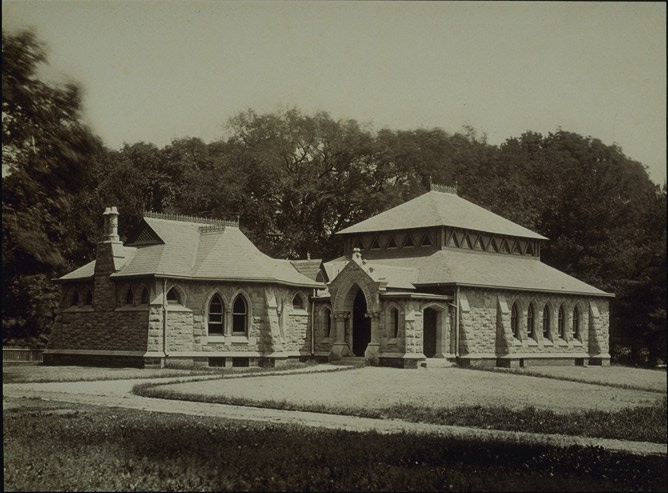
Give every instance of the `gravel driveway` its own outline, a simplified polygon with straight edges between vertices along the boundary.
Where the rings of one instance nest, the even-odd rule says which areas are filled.
[[[395,404],[411,404],[434,407],[454,407],[464,405],[501,406],[517,409],[529,406],[561,412],[592,409],[613,410],[654,403],[664,396],[655,392],[615,388],[590,384],[519,375],[451,368],[439,368],[408,370],[377,367],[367,367],[343,372],[227,379],[166,385],[165,388],[179,392],[209,395],[222,395],[257,400],[283,400],[303,404],[319,404],[349,407],[380,408]]]

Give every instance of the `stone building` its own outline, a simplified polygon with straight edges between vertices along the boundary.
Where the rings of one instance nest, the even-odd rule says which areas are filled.
[[[609,297],[613,296],[540,262],[540,250],[546,238],[459,197],[453,188],[434,186],[429,192],[339,232],[344,240],[344,255],[327,262],[274,260],[262,254],[240,231],[237,224],[194,218],[174,218],[148,213],[137,238],[126,246],[117,241],[115,208],[107,210],[107,238],[98,245],[97,260],[61,278],[64,295],[44,360],[55,362],[111,358],[139,365],[183,362],[216,365],[277,364],[291,357],[337,360],[348,357],[363,357],[368,364],[413,368],[423,364],[523,366],[541,364],[608,364]]]
[[[135,239],[125,245],[118,240],[116,207],[105,210],[105,237],[97,246],[96,260],[60,278],[63,287],[60,307],[44,357],[44,362],[53,364],[84,363],[137,366],[178,365],[244,366],[262,364],[277,364],[290,358],[307,357],[312,353],[309,320],[309,298],[321,284],[300,274],[289,261],[273,259],[261,253],[233,222],[146,213]]]
[[[362,356],[372,364],[412,367],[424,362],[450,362],[465,365],[522,366],[540,364],[609,364],[608,342],[609,323],[608,300],[611,295],[540,262],[540,249],[546,238],[459,197],[453,187],[432,186],[432,191],[339,232],[344,238],[344,255],[323,264],[320,278],[329,288],[314,298],[316,357],[334,359],[349,356]]]

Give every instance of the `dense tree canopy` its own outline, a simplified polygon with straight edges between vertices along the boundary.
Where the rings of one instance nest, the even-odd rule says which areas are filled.
[[[612,302],[611,331],[616,359],[650,363],[665,357],[666,314],[665,309],[666,189],[652,184],[643,165],[625,156],[619,147],[563,130],[545,135],[529,131],[496,147],[470,128],[451,134],[441,129],[373,130],[353,120],[334,120],[324,111],[308,116],[295,109],[260,115],[250,110],[230,119],[225,136],[208,145],[197,138],[181,138],[162,148],[142,142],[126,144],[118,151],[106,149],[82,124],[80,94],[75,84],[57,86],[40,81],[36,75],[39,64],[45,62],[44,51],[31,33],[3,34],[3,312],[4,340],[47,334],[59,290],[48,279],[94,258],[95,245],[101,232],[103,207],[116,204],[121,212],[120,235],[127,238],[146,210],[222,218],[239,217],[242,230],[267,254],[284,258],[333,258],[341,253],[336,231],[425,192],[431,182],[458,185],[459,195],[550,238],[541,253],[545,262],[617,296]]]
[[[30,32],[7,34],[2,32],[2,128],[3,182],[2,212],[3,220],[3,335],[30,337],[38,335],[52,316],[53,301],[57,296],[48,276],[79,260],[73,253],[77,248],[67,227],[72,211],[72,200],[89,177],[89,157],[101,145],[82,123],[79,88],[73,84],[54,86],[37,79],[38,66],[46,60],[42,47]]]

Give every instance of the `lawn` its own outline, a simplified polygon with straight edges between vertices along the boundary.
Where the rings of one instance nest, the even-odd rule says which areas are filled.
[[[552,448],[544,446],[487,442],[483,448],[474,441],[448,438],[406,435],[385,435],[314,429],[282,425],[225,421],[221,419],[79,405],[38,402],[33,407],[6,411],[3,418],[4,489],[8,491],[268,491],[398,491],[474,490],[501,491],[664,491],[667,478],[665,457],[641,457],[609,452],[595,447]]]
[[[172,391],[174,396],[180,393],[243,399],[254,401],[284,401],[300,405],[318,405],[326,407],[356,407],[381,410],[391,406],[413,404],[428,408],[452,408],[475,405],[486,407],[498,405],[515,411],[529,407],[565,414],[575,411],[601,410],[612,411],[640,405],[650,405],[660,402],[665,393],[628,389],[528,376],[454,368],[439,368],[410,370],[376,367],[366,367],[338,373],[326,373],[277,376],[257,376],[252,379],[252,385],[247,381],[226,378],[210,381],[165,385],[163,389]]]
[[[253,376],[252,381],[227,379],[165,384],[147,383],[135,387],[135,393],[149,397],[316,412],[479,428],[550,434],[559,434],[662,443],[668,442],[666,396],[660,392],[612,387],[605,384],[605,376],[599,374],[593,384],[495,372],[485,372],[453,368],[422,369],[413,371],[368,367],[335,374]]]

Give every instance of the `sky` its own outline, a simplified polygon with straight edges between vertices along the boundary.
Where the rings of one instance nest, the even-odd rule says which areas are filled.
[[[544,134],[562,129],[620,146],[627,156],[646,165],[654,183],[666,182],[666,5],[662,2],[461,2],[187,1],[6,0],[2,2],[2,26],[4,33],[30,27],[46,45],[49,63],[42,76],[55,82],[74,80],[83,88],[85,119],[107,146],[118,149],[125,143],[150,142],[162,147],[176,138],[198,137],[207,142],[226,137],[226,121],[249,108],[261,114],[294,107],[307,114],[325,110],[335,119],[353,119],[376,130],[438,127],[453,133],[469,125],[495,145],[530,130]]]

